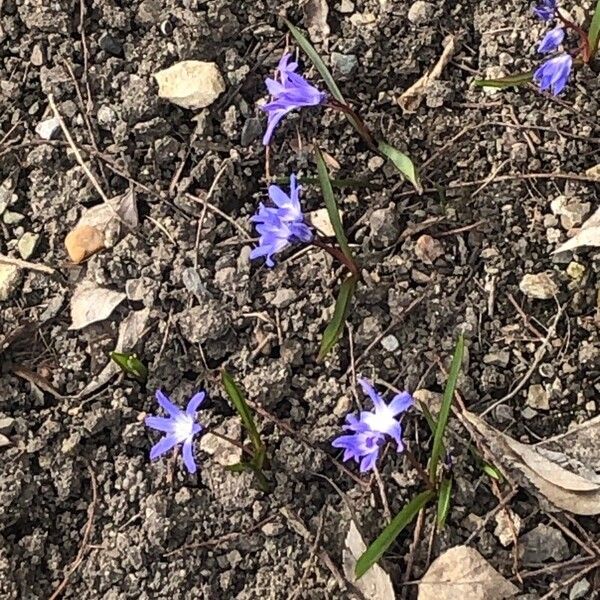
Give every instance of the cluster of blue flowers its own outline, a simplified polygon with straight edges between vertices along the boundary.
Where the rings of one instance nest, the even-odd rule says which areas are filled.
[[[344,449],[343,461],[354,459],[359,465],[360,472],[366,472],[373,469],[379,457],[380,450],[389,437],[396,443],[396,448],[399,453],[404,451],[404,445],[402,437],[403,431],[400,419],[414,403],[412,396],[407,392],[403,392],[394,396],[388,405],[367,379],[361,378],[359,382],[365,394],[369,396],[373,404],[374,410],[360,412],[358,416],[354,413],[347,416],[344,428],[352,433],[338,437],[332,443],[333,447]]]
[[[560,94],[567,84],[573,65],[573,57],[567,52],[563,52],[542,63],[534,73],[534,78],[542,91],[549,90],[555,95]],[[565,39],[565,28],[561,25],[557,25],[543,37],[538,47],[538,53],[547,54],[557,51]],[[558,8],[556,0],[544,0],[532,10],[541,21],[550,22],[556,20]]]

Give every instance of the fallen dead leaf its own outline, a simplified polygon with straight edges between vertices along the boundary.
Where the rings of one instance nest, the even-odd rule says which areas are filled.
[[[88,225],[81,225],[74,228],[65,238],[65,246],[71,260],[76,264],[80,263],[105,247],[104,242],[104,234],[95,227]]]
[[[145,331],[150,313],[150,309],[146,308],[139,311],[133,311],[120,323],[118,337],[114,351],[116,352],[133,351],[136,345],[140,342]],[[91,394],[101,387],[105,385],[116,375],[121,372],[120,367],[113,361],[109,359],[107,363],[100,373],[94,377],[80,393],[76,397],[81,398]]]
[[[423,234],[416,240],[415,249],[415,254],[419,260],[427,264],[432,264],[438,258],[444,255],[445,251],[441,242],[427,234]]]
[[[546,273],[536,273],[534,274],[528,274],[524,275],[519,284],[519,288],[527,297],[534,299],[547,300],[555,297],[559,290],[557,285],[550,275]]]
[[[418,587],[418,600],[455,600],[459,598],[466,600],[507,600],[519,593],[519,589],[506,579],[487,562],[475,549],[465,546],[456,546],[446,551],[433,562],[421,580]]]
[[[577,457],[572,458],[566,453],[571,449],[581,445],[576,442],[571,432],[536,445],[528,445],[517,441],[492,427],[476,415],[465,410],[462,415],[483,439],[491,451],[495,461],[509,473],[518,478],[522,485],[535,495],[544,506],[554,507],[580,515],[593,515],[600,514],[600,477],[593,472],[599,461],[592,464],[583,465]],[[600,418],[596,418],[585,426],[577,429],[577,436],[595,444],[600,430]],[[550,449],[559,446],[564,437],[563,452]]]
[[[589,246],[596,247],[600,246],[600,208],[598,208],[594,214],[586,220],[576,234],[570,239],[556,248],[552,253],[555,254],[561,252],[572,250],[585,246]]]
[[[419,107],[428,88],[432,82],[440,78],[444,68],[452,58],[456,50],[456,36],[450,35],[445,38],[443,45],[443,50],[441,55],[434,67],[400,95],[397,100],[398,103],[405,112],[410,113],[415,112]]]
[[[361,591],[365,598],[372,600],[395,600],[395,595],[391,579],[384,569],[377,564],[370,568],[358,581],[354,575],[354,571],[357,560],[366,549],[366,545],[353,521],[351,521],[345,541],[345,548],[343,552],[343,567],[347,579]]]
[[[108,318],[114,310],[127,296],[123,293],[114,291],[107,288],[102,288],[88,281],[84,281],[75,288],[71,301],[71,316],[72,324],[70,329],[75,330],[83,328],[92,323],[104,320]]]
[[[308,219],[311,225],[325,236],[328,237],[335,237],[335,232],[329,216],[329,214],[326,208],[322,208],[311,212],[308,215]],[[340,210],[340,218],[343,218],[343,214]]]
[[[322,41],[327,39],[330,33],[330,29],[327,23],[327,19],[329,11],[327,0],[309,0],[304,4],[305,24],[310,36],[313,41]]]

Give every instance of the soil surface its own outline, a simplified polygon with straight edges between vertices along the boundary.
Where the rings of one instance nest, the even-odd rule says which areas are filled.
[[[273,270],[248,261],[254,238],[249,218],[265,198],[264,78],[273,72],[287,40],[280,11],[302,27],[308,26],[305,10],[298,2],[210,0],[73,1],[0,0],[0,253],[54,269],[53,274],[25,266],[4,274],[0,311],[0,598],[152,599],[361,598],[343,574],[342,549],[353,512],[368,543],[386,524],[386,502],[393,515],[421,488],[414,468],[391,450],[380,464],[381,487],[373,477],[354,478],[340,468],[330,440],[340,433],[345,414],[364,401],[354,375],[372,378],[378,386],[421,391],[435,407],[458,332],[465,331],[469,348],[459,386],[467,407],[478,414],[527,378],[520,391],[487,415],[489,422],[520,441],[535,443],[597,415],[600,387],[599,252],[551,253],[598,205],[598,186],[584,176],[598,162],[600,81],[591,68],[581,69],[560,99],[541,94],[533,87],[492,93],[473,88],[474,76],[506,74],[536,66],[535,44],[542,30],[525,2],[456,1],[328,0],[330,34],[315,43],[345,94],[375,131],[410,154],[422,168],[425,194],[419,195],[365,146],[340,114],[317,109],[291,115],[277,131],[267,167],[271,176],[316,176],[311,145],[314,138],[340,166],[333,176],[365,182],[335,191],[363,274],[342,342],[322,364],[316,361],[320,337],[331,316],[342,270],[319,250],[287,252]],[[412,553],[413,527],[404,532],[381,563],[392,578],[398,597],[417,598],[416,582],[436,555],[467,540],[529,599],[539,598],[578,571],[544,569],[554,563],[588,556],[577,541],[556,527],[532,495],[517,489],[509,507],[522,518],[520,544],[500,544],[494,518],[484,520],[510,488],[485,477],[458,422],[451,420],[456,488],[446,530],[433,537],[430,511]],[[190,477],[177,458],[148,462],[148,451],[156,436],[143,425],[144,415],[158,413],[153,391],[160,387],[180,404],[201,388],[210,396],[199,414],[202,423],[242,440],[235,415],[219,384],[218,369],[225,365],[263,414],[256,417],[268,449],[272,493],[259,491],[250,475],[230,473],[218,462],[225,441],[214,455],[197,447],[198,473]],[[51,95],[86,165],[108,198],[133,192],[140,224],[116,233],[109,248],[74,266],[63,242],[84,212],[103,201],[61,132],[45,142],[34,129],[51,116]],[[217,63],[227,88],[211,106],[194,112],[159,99],[153,73],[187,58]],[[70,302],[82,280],[126,295],[109,317],[81,329],[71,329]],[[135,351],[150,371],[146,387],[118,374],[99,380],[125,320],[139,317],[139,328],[124,350]],[[457,36],[457,51],[414,114],[404,114],[396,98],[436,63],[448,35]],[[557,286],[556,300],[531,299],[518,288],[524,275],[548,273]],[[407,420],[407,442],[424,464],[431,446],[426,423],[416,413]],[[574,578],[558,595],[592,598],[596,584],[593,570],[582,583]],[[597,538],[597,518],[581,518],[564,529]],[[319,189],[306,184],[302,196],[307,211],[323,207]],[[423,249],[423,234],[433,237],[435,260]],[[570,206],[569,217],[555,214],[557,204]],[[573,595],[573,584],[588,586],[584,596]],[[547,335],[544,357],[530,370]],[[301,55],[302,70],[319,80]]]

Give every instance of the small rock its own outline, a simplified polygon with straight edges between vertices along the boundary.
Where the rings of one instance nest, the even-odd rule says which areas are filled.
[[[216,340],[226,333],[230,326],[231,318],[224,308],[223,303],[212,299],[205,299],[202,304],[191,308],[180,313],[178,317],[179,326],[184,337],[191,343],[204,343],[209,340]]]
[[[60,123],[59,118],[53,117],[38,123],[35,128],[35,132],[44,140],[50,140],[57,133],[60,128]]]
[[[355,55],[349,54],[348,55],[336,52],[332,52],[331,59],[334,71],[343,77],[349,77],[356,69],[358,65],[358,60]]]
[[[509,362],[510,356],[508,351],[503,351],[488,352],[483,358],[484,363],[489,365],[506,368]]]
[[[534,409],[541,410],[549,410],[549,397],[543,385],[539,384],[534,384],[529,387],[526,401],[528,406]]]
[[[520,290],[527,296],[530,298],[543,300],[552,299],[558,292],[558,286],[550,276],[545,273],[539,273],[537,274],[526,274],[522,279],[519,285]]]
[[[81,263],[87,258],[105,247],[104,240],[104,234],[94,226],[87,225],[78,226],[68,234],[65,239],[65,246],[69,256],[72,261],[77,264]]]
[[[557,561],[567,560],[571,554],[568,544],[563,535],[558,529],[544,524],[539,524],[536,528],[528,532],[521,538],[522,558],[523,562],[537,564],[550,560]]]
[[[37,245],[40,235],[29,232],[27,232],[22,235],[17,244],[17,248],[23,260],[27,260],[33,253]]]
[[[98,41],[99,45],[104,51],[113,56],[117,57],[121,57],[123,54],[123,49],[122,44],[108,33],[104,32],[100,37]]]
[[[6,435],[10,434],[13,428],[15,421],[15,419],[11,417],[4,417],[0,419],[0,434],[4,434]]]
[[[415,25],[422,25],[428,23],[433,17],[435,8],[433,4],[422,0],[418,0],[413,3],[409,9],[407,17],[409,21]]]
[[[496,523],[496,527],[494,533],[498,538],[501,544],[505,547],[507,547],[515,541],[515,533],[517,537],[520,533],[521,521],[520,517],[509,509],[505,509],[498,512],[495,517]]]
[[[413,393],[413,397],[415,401],[423,403],[429,410],[433,414],[438,414],[440,410],[442,403],[443,396],[441,393],[435,392],[425,389],[418,389]]]
[[[354,3],[350,0],[341,0],[340,7],[339,5],[339,10],[341,13],[348,14],[353,13],[355,9],[355,7]]]
[[[241,144],[243,147],[247,147],[251,145],[261,134],[263,129],[263,124],[261,120],[255,117],[247,119],[244,124],[242,128],[241,135]]]
[[[339,416],[343,416],[347,414],[350,410],[352,405],[351,399],[347,396],[341,396],[337,402],[333,410],[334,415]]]
[[[581,224],[591,208],[591,204],[587,202],[582,203],[578,198],[569,198],[565,196],[559,196],[551,202],[551,209],[554,214],[560,216],[561,225],[565,229],[569,230]]]
[[[200,449],[215,457],[216,462],[224,466],[228,466],[239,463],[242,457],[242,453],[241,449],[220,437],[209,432],[203,435],[200,439]],[[239,441],[241,436],[241,425],[237,417],[232,417],[219,426],[214,429],[215,432],[231,438],[233,440]]]
[[[415,246],[415,254],[418,259],[427,264],[431,264],[438,258],[444,255],[444,247],[440,241],[428,235],[421,235],[417,240]]]
[[[384,349],[389,352],[395,352],[399,347],[399,342],[397,338],[393,335],[387,335],[381,340],[381,344]]]
[[[271,301],[271,304],[278,308],[284,308],[290,305],[297,297],[297,293],[293,289],[287,288],[279,288],[276,293],[274,297]]]
[[[6,210],[3,214],[3,222],[8,225],[15,225],[19,223],[25,219],[25,216],[22,214],[17,212]]]
[[[215,63],[192,60],[178,62],[169,68],[156,72],[154,75],[159,87],[158,97],[164,98],[179,106],[189,109],[200,109],[211,105],[225,89],[225,84],[222,76],[219,71],[218,67]]]
[[[530,420],[536,417],[538,413],[530,407],[525,407],[521,412],[523,418],[527,420]]]
[[[580,281],[583,277],[586,271],[585,266],[581,264],[574,261],[571,261],[567,267],[566,271],[569,277],[576,281]]]
[[[114,110],[110,106],[102,105],[98,110],[97,114],[97,118],[98,124],[102,127],[109,128],[107,127],[113,126],[117,119],[117,116]]]
[[[590,583],[587,579],[583,578],[575,583],[572,587],[569,594],[569,600],[578,600],[587,597],[591,587]]]
[[[8,437],[2,434],[0,434],[0,448],[6,447],[11,445],[12,443]]]
[[[0,301],[6,301],[15,291],[21,280],[21,272],[19,268],[10,264],[0,263]]]
[[[125,292],[128,299],[132,301],[142,301],[148,294],[150,290],[150,280],[146,278],[142,277],[137,279],[130,279],[125,282]]]
[[[594,400],[591,400],[587,402],[584,407],[586,411],[588,411],[590,413],[595,413],[596,411],[596,404]]]
[[[377,209],[372,212],[369,220],[371,240],[374,247],[381,249],[392,245],[397,242],[400,234],[400,228],[398,223],[394,205],[389,208],[381,209]]]
[[[268,537],[275,537],[279,535],[285,531],[285,526],[280,522],[269,522],[261,527],[261,530],[264,535]]]
[[[30,61],[33,66],[39,67],[44,64],[44,57],[41,45],[37,44],[33,47],[31,55]]]
[[[308,217],[309,223],[326,237],[335,237],[335,231],[331,222],[327,208],[322,208],[309,212]],[[343,212],[339,210],[340,218],[343,219]]]
[[[159,22],[162,10],[162,8],[160,0],[143,0],[139,6],[136,15],[135,20],[142,25],[151,26]]]
[[[377,156],[373,156],[375,157],[371,157],[368,161],[368,167],[370,171],[375,172],[385,164],[385,160],[381,157]]]

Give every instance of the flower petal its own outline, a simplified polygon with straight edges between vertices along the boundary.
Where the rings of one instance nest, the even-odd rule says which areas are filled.
[[[405,412],[414,405],[414,400],[410,393],[406,392],[402,392],[393,397],[389,405],[389,408],[392,412],[394,416]]]
[[[188,403],[185,411],[188,416],[194,417],[197,410],[204,400],[206,395],[204,391],[200,391],[192,397]]]
[[[372,401],[376,409],[382,410],[381,409],[387,407],[383,399],[374,388],[371,382],[365,378],[359,378],[358,381],[362,388],[364,394],[368,395]]]
[[[155,395],[156,399],[159,404],[171,417],[175,417],[182,412],[161,390],[156,390]]]
[[[145,424],[149,427],[156,430],[164,432],[173,432],[175,427],[174,419],[156,416],[148,416],[145,420]]]
[[[169,435],[164,437],[151,448],[150,455],[150,459],[153,460],[159,457],[167,452],[173,448],[178,442],[177,437],[173,435]]]
[[[360,463],[359,469],[361,473],[367,472],[373,469],[379,456],[379,449],[363,457]]]
[[[194,474],[197,470],[197,466],[194,459],[193,452],[193,447],[192,438],[188,438],[183,444],[183,461],[185,466],[190,474]]]

